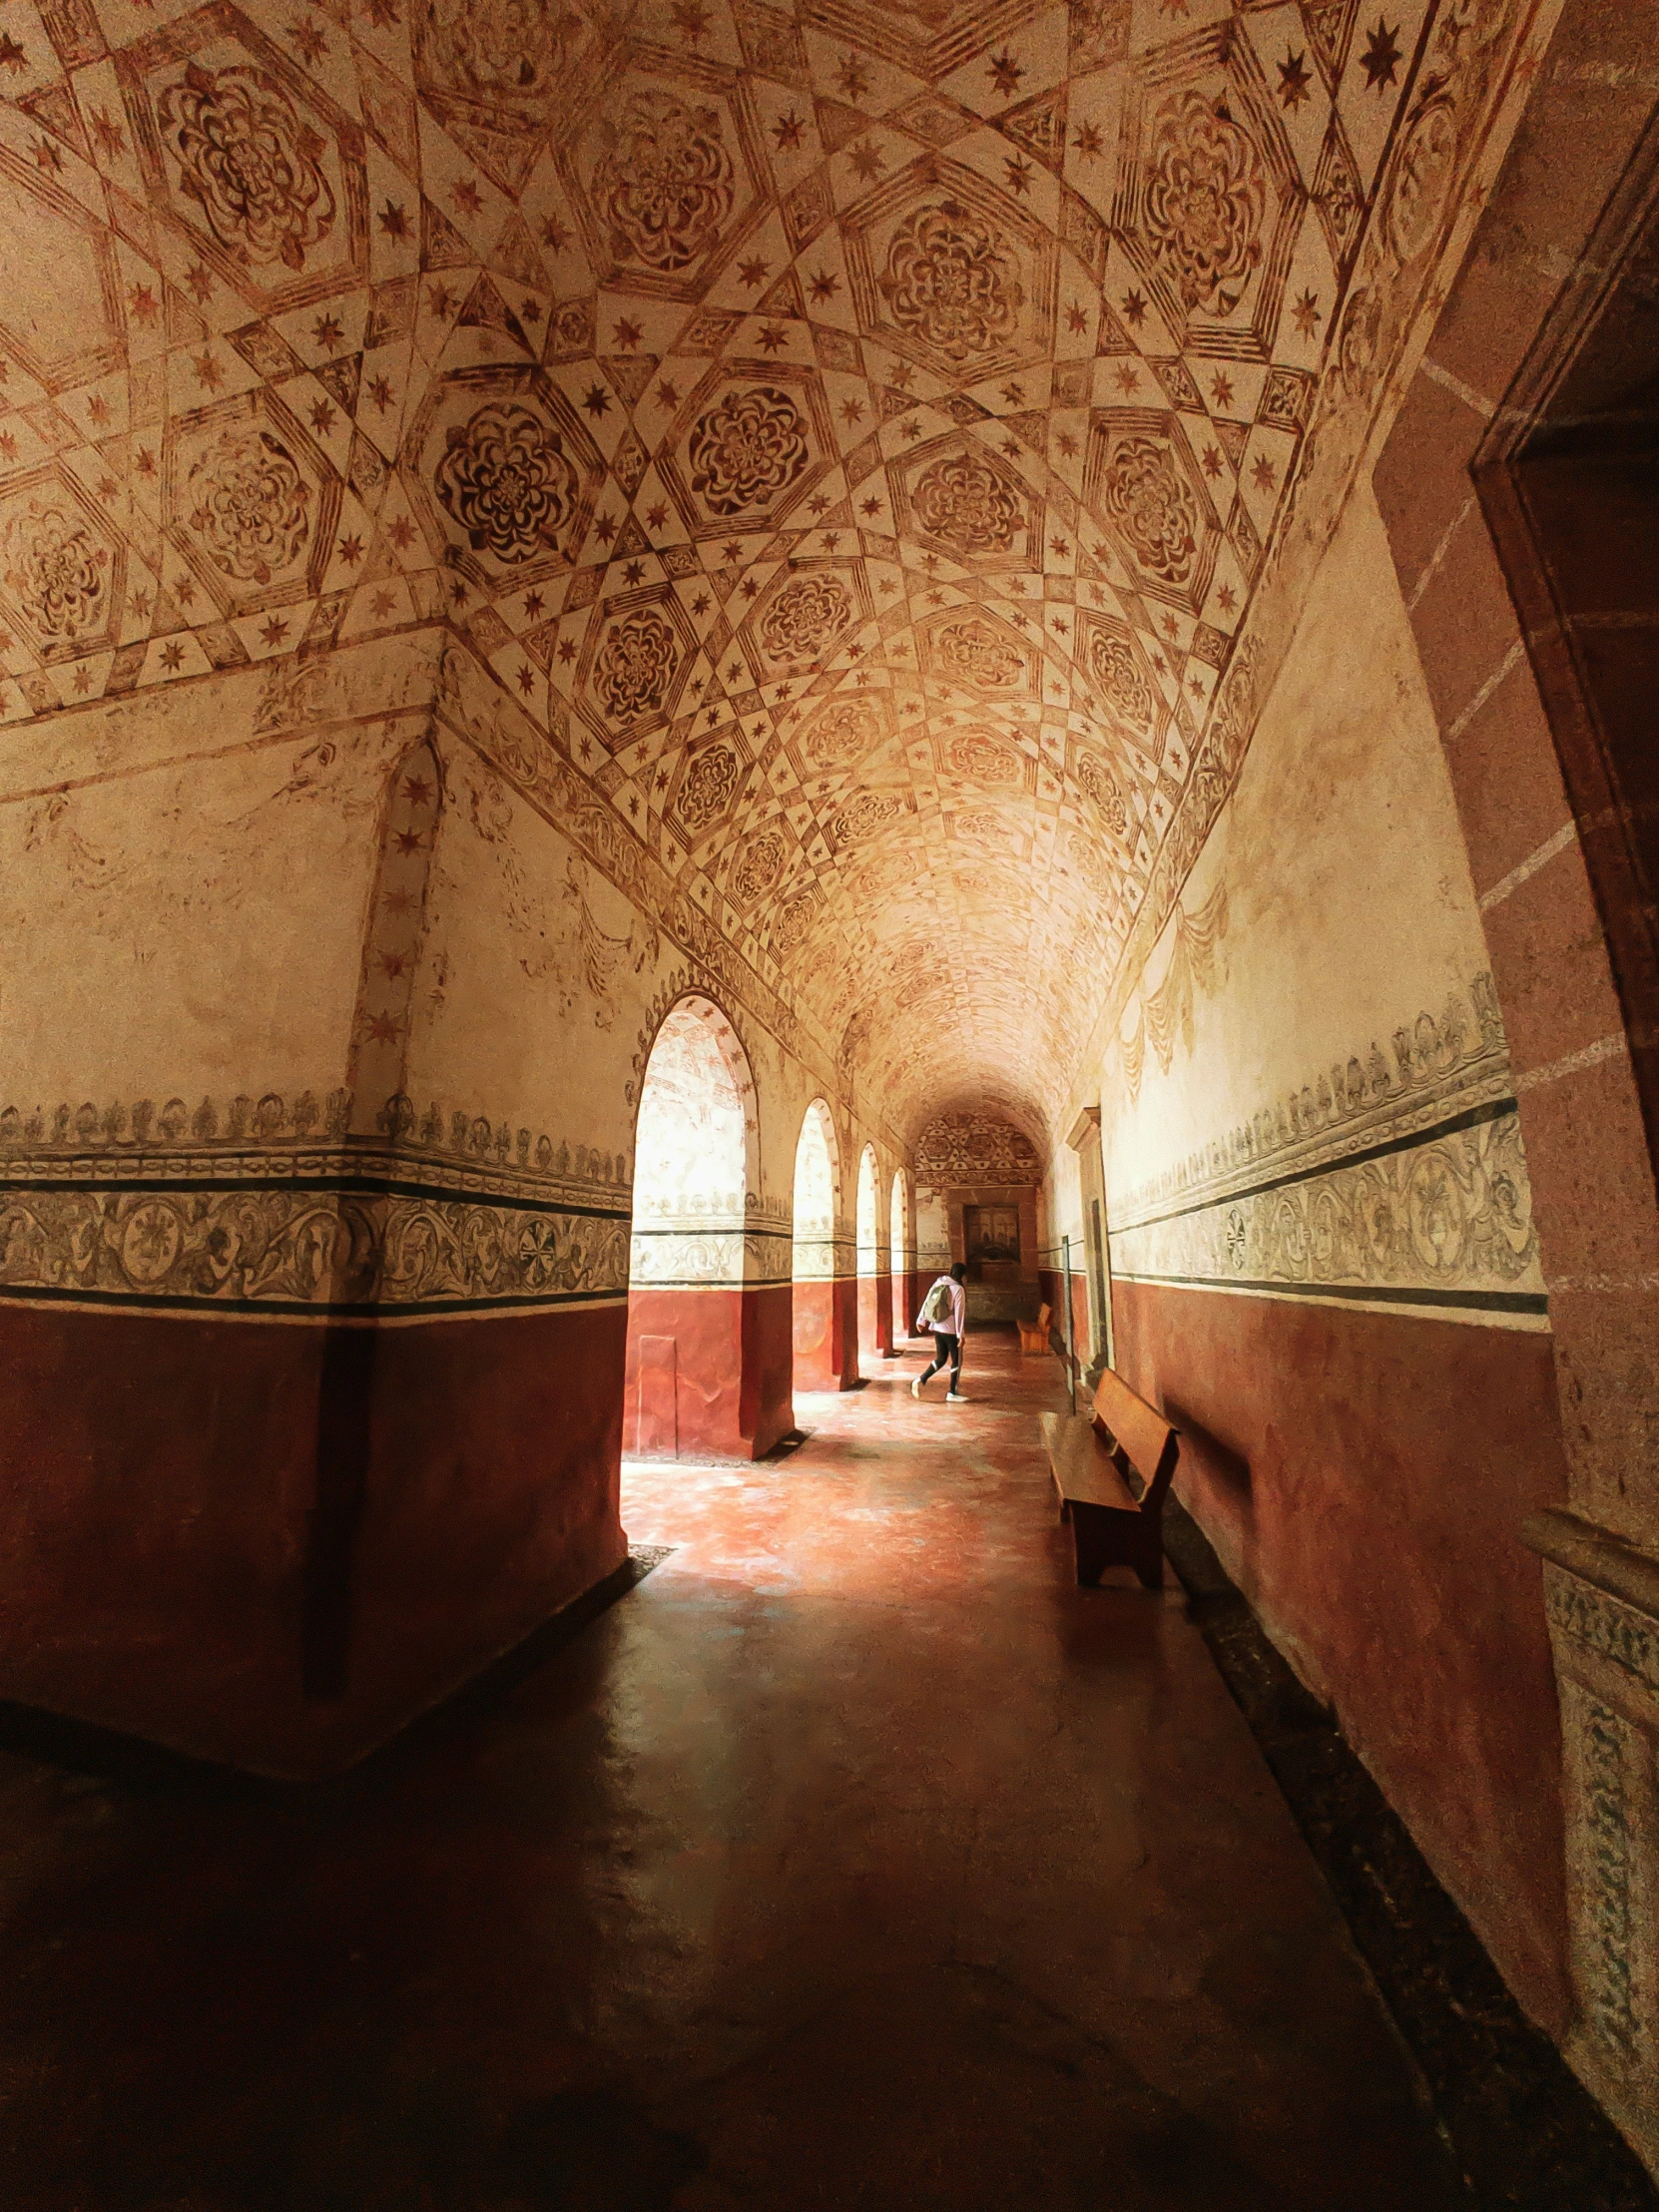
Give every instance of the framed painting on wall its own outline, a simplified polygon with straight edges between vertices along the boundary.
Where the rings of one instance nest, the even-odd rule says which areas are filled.
[[[1020,1261],[1021,1253],[1019,1211],[1017,1206],[1003,1205],[970,1206],[963,1207],[964,1255],[969,1263]]]

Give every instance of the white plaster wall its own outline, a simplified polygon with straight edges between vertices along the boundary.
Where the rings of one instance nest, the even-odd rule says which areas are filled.
[[[1317,576],[1294,642],[1264,708],[1239,782],[1182,894],[1190,912],[1224,888],[1229,912],[1216,991],[1194,990],[1191,1050],[1178,1037],[1167,1074],[1148,1040],[1138,1101],[1129,1096],[1122,1051],[1108,1042],[1073,1103],[1103,1102],[1108,1195],[1112,1203],[1267,1105],[1376,1043],[1386,1054],[1392,1029],[1441,1007],[1486,965],[1484,940],[1436,729],[1376,504],[1367,485],[1357,491]],[[1056,1229],[1081,1229],[1074,1165],[1059,1161]],[[1171,958],[1173,927],[1165,930],[1141,981],[1156,990]],[[1137,1008],[1132,998],[1117,1031],[1132,1035]]]
[[[214,1100],[222,1118],[232,1096],[327,1091],[345,1083],[362,944],[388,770],[408,736],[395,722],[260,734],[261,688],[254,674],[196,688],[182,704],[173,734],[176,755],[118,772],[105,767],[120,721],[114,709],[52,734],[50,753],[69,788],[0,795],[0,1081],[1,1103],[50,1111],[58,1101]]]

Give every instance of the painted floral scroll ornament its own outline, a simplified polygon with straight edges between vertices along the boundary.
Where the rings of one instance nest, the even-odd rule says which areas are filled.
[[[787,857],[787,843],[781,831],[772,829],[750,839],[731,874],[730,893],[741,906],[750,906],[772,889],[782,874]]]
[[[1165,974],[1156,990],[1141,994],[1133,1038],[1118,1040],[1131,1101],[1138,1099],[1148,1037],[1164,1074],[1171,1070],[1177,1035],[1190,1055],[1194,1046],[1194,989],[1212,996],[1224,979],[1224,959],[1221,948],[1227,932],[1229,913],[1225,883],[1220,883],[1202,907],[1190,914],[1178,902],[1171,951]]]
[[[95,542],[85,522],[59,503],[31,500],[25,510],[14,517],[6,529],[6,585],[43,638],[69,643],[103,623],[108,550]]]
[[[985,457],[970,450],[945,456],[931,465],[915,484],[910,498],[917,525],[963,559],[1010,553],[1024,522],[1019,502]]]
[[[1104,762],[1092,752],[1083,751],[1078,754],[1074,771],[1079,788],[1091,799],[1110,830],[1122,838],[1128,832],[1128,814],[1122,795]]]
[[[492,400],[477,409],[463,425],[451,425],[434,474],[434,486],[445,508],[466,531],[473,550],[487,551],[503,563],[519,563],[556,550],[577,506],[578,479],[557,431],[531,409],[512,400]]]
[[[834,703],[826,710],[807,741],[807,751],[814,761],[825,765],[849,766],[862,759],[881,736],[880,713],[872,701],[850,697]]]
[[[1098,629],[1092,634],[1088,651],[1088,670],[1107,702],[1127,723],[1139,730],[1150,728],[1156,709],[1153,691],[1128,640]]]
[[[950,740],[947,752],[947,763],[952,774],[966,781],[992,785],[1016,785],[1023,780],[1021,757],[988,732],[968,730]]]
[[[774,661],[796,663],[813,658],[831,644],[851,624],[853,608],[844,584],[837,577],[807,574],[791,581],[769,607],[761,625],[761,642]]]
[[[1361,287],[1353,293],[1344,310],[1338,348],[1338,358],[1344,391],[1351,400],[1362,401],[1371,389],[1382,323],[1382,303],[1380,294],[1369,287]]]
[[[899,800],[891,794],[865,792],[855,796],[836,818],[832,826],[833,836],[838,844],[856,842],[871,834],[896,817],[899,812]]]
[[[609,226],[613,251],[619,260],[632,259],[655,273],[672,273],[696,263],[716,245],[736,198],[734,165],[722,137],[718,110],[690,107],[667,90],[636,88],[627,95],[616,117],[603,127],[603,149],[595,168],[591,191]]]
[[[593,686],[606,711],[618,721],[626,724],[662,710],[678,661],[680,649],[671,625],[657,607],[640,608],[611,624],[594,666]]]
[[[278,262],[296,273],[304,268],[306,254],[329,235],[335,216],[335,198],[320,165],[327,145],[298,115],[277,81],[258,67],[234,66],[214,71],[191,62],[182,81],[169,88],[160,101],[160,128],[180,167],[180,189],[200,207],[217,241],[241,262],[258,266]]]
[[[1199,514],[1196,500],[1166,441],[1142,433],[1122,437],[1111,450],[1101,481],[1101,498],[1106,515],[1117,525],[1136,561],[1147,573],[1174,587],[1185,586],[1194,571],[1199,545]]]
[[[1235,310],[1262,256],[1260,234],[1266,213],[1267,187],[1260,153],[1225,105],[1190,89],[1164,104],[1153,121],[1145,178],[1143,230],[1148,245],[1175,283],[1185,308],[1225,317]]]
[[[1445,1289],[1513,1284],[1536,1278],[1538,1251],[1518,1122],[1511,1113],[1456,1134],[1354,1166],[1338,1160],[1323,1172],[1285,1188],[1207,1207],[1189,1208],[1133,1233],[1147,1242],[1134,1264],[1191,1277],[1238,1278],[1312,1286],[1339,1283]]]
[[[916,210],[898,227],[891,240],[879,285],[894,323],[961,365],[994,350],[1013,334],[1023,297],[1015,257],[1005,240],[984,218],[952,199]]]
[[[718,744],[704,748],[689,764],[677,798],[677,810],[687,829],[696,835],[726,812],[737,791],[740,772],[738,757],[730,746]]]
[[[1068,14],[1074,63],[1089,68],[1103,67],[1118,60],[1127,49],[1131,26],[1131,0],[1068,0]]]
[[[190,524],[202,540],[215,566],[235,581],[266,584],[299,558],[308,540],[311,490],[286,446],[268,430],[244,423],[228,426],[192,466],[186,484]]]
[[[558,0],[425,0],[421,9],[424,57],[435,79],[449,90],[490,103],[500,122],[512,123],[511,108],[534,101],[536,114],[554,88],[557,72],[582,41],[586,28],[581,13]]]
[[[1121,897],[1125,874],[1120,864],[1094,831],[1080,829],[1070,832],[1065,847],[1067,858],[1103,903],[1114,908]]]
[[[943,672],[976,689],[1008,691],[1019,686],[1024,678],[1024,661],[1018,650],[989,623],[973,617],[939,631],[937,641],[938,662]]]
[[[812,893],[808,892],[793,900],[784,907],[773,926],[772,939],[774,951],[781,957],[787,957],[799,948],[812,926],[816,902]]]
[[[577,947],[588,997],[592,1005],[594,1026],[605,1031],[612,1027],[620,1009],[615,987],[621,964],[633,954],[633,969],[637,974],[656,953],[656,932],[648,926],[644,927],[644,947],[635,954],[635,923],[621,936],[606,932],[600,925],[588,900],[586,879],[574,855],[568,861],[563,897],[577,912]],[[561,995],[562,1010],[568,1014],[579,1003],[577,991],[567,987]]]
[[[805,421],[789,393],[774,387],[757,385],[728,391],[695,426],[688,445],[693,487],[712,513],[725,517],[767,505],[794,484],[808,465],[810,453]]]
[[[1394,170],[1386,211],[1386,234],[1401,264],[1411,263],[1431,242],[1449,198],[1457,160],[1457,129],[1455,112],[1447,98],[1426,100],[1408,126]]]

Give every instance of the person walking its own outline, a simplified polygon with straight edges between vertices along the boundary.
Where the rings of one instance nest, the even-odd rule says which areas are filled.
[[[965,1329],[965,1263],[956,1263],[930,1287],[917,1318],[916,1334],[931,1333],[935,1349],[934,1359],[921,1376],[911,1381],[911,1396],[919,1398],[923,1385],[948,1365],[950,1372],[947,1401],[962,1401],[966,1395],[960,1388],[963,1337]]]

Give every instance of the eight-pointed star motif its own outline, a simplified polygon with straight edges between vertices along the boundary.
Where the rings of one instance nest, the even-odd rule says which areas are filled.
[[[398,444],[399,408],[414,413],[435,365],[494,375],[505,363],[526,378],[549,377],[562,388],[566,404],[583,416],[596,453],[588,510],[608,499],[593,535],[619,557],[555,575],[543,592],[522,595],[523,619],[562,621],[559,638],[524,649],[544,668],[587,652],[607,599],[625,588],[684,592],[684,613],[735,623],[738,597],[770,592],[780,563],[867,563],[867,605],[900,589],[892,574],[915,576],[914,551],[906,550],[887,471],[921,474],[986,403],[994,412],[993,380],[891,358],[868,326],[851,258],[841,262],[836,224],[855,198],[874,202],[907,172],[970,137],[978,119],[1000,117],[1003,134],[978,122],[981,152],[959,151],[979,172],[987,195],[1034,236],[1053,228],[1055,203],[1065,203],[1087,244],[1076,197],[1088,192],[1097,208],[1118,157],[1105,129],[1083,118],[1084,75],[1059,79],[1045,50],[1004,41],[965,52],[949,98],[940,90],[925,110],[901,75],[854,45],[794,60],[782,48],[763,65],[716,29],[716,15],[702,0],[670,0],[661,65],[709,106],[723,103],[734,149],[741,139],[760,185],[711,254],[709,279],[691,314],[670,315],[649,283],[595,281],[589,265],[600,255],[590,178],[564,170],[557,156],[533,176],[505,183],[493,166],[500,151],[481,130],[477,152],[434,174],[420,190],[400,175],[392,148],[374,153],[371,191],[344,175],[323,104],[307,110],[295,57],[313,69],[337,66],[334,11],[290,0],[271,29],[282,46],[283,94],[296,119],[282,158],[312,197],[305,209],[262,214],[277,246],[276,280],[304,264],[304,308],[262,320],[256,295],[271,258],[239,261],[218,233],[185,247],[167,271],[125,261],[117,304],[125,330],[140,347],[164,318],[178,385],[206,414],[226,416],[265,386],[282,399],[302,434],[306,421],[329,452],[325,541],[343,568],[356,567],[363,601],[390,617],[394,602],[381,583],[388,570],[398,585],[396,604],[426,620],[446,598],[519,621],[506,589],[459,562],[464,577],[426,566],[433,558],[407,513],[422,514]],[[683,434],[681,398],[721,356],[784,354],[775,375],[817,378],[825,410],[848,432],[847,450],[808,506],[818,526],[803,536],[807,513],[782,508],[775,542],[760,534],[727,549],[727,570],[699,538],[688,544],[652,477],[655,456]],[[1116,301],[1133,343],[1161,357],[1184,347],[1159,277],[1116,235],[1099,249],[1099,267],[1050,281],[1025,384],[1001,386],[1009,406],[1023,405],[1077,424],[1085,439],[1094,412],[1119,408],[1125,413],[1164,408],[1169,366],[1161,358],[1150,373],[1129,348],[1108,304]],[[1078,438],[1052,420],[1046,437],[1003,438],[1010,480],[1023,477],[1032,498],[1031,539],[1062,560],[1077,546],[1076,605],[1112,601],[1110,556],[1092,542],[1085,467],[1070,471],[1058,507],[1054,479],[1044,479],[1044,453],[1075,457]],[[1222,374],[1201,358],[1185,357],[1189,391],[1194,378],[1236,420],[1217,421],[1212,444],[1195,434],[1194,453],[1208,482],[1227,466],[1262,493],[1277,492],[1295,479],[1295,439],[1240,460],[1240,442],[1262,406],[1266,365],[1242,351]],[[1324,291],[1282,278],[1281,360],[1311,357],[1300,345],[1344,328],[1345,287],[1327,263]],[[1274,128],[1315,104],[1325,115],[1327,86],[1312,48],[1280,44],[1281,60],[1263,51],[1262,107]],[[1407,46],[1380,13],[1354,43],[1364,87],[1381,95],[1400,86]],[[361,284],[309,282],[323,244],[343,252],[348,218],[363,233]],[[85,109],[87,134],[102,168],[133,160],[119,107]],[[711,158],[670,140],[665,125],[650,157],[664,165],[665,191],[691,189],[696,158]],[[263,645],[292,651],[310,616],[296,598],[280,613],[260,609]],[[164,579],[181,633],[216,618],[188,576]],[[1067,616],[1044,604],[1040,574],[1006,578],[1004,594],[1030,591],[1034,631],[1065,636]],[[168,450],[148,424],[151,445],[109,451],[108,468],[152,476]],[[769,422],[738,422],[722,450],[722,464],[754,468],[746,441],[772,434]],[[955,308],[947,287],[985,281],[983,260],[940,264],[937,301]],[[102,429],[111,413],[102,391],[66,396],[68,414]],[[402,20],[391,0],[360,0],[351,14],[371,30]],[[1043,348],[1060,335],[1085,339],[1052,384]],[[10,37],[0,40],[0,71],[18,73],[36,60]],[[496,664],[529,698],[531,671],[496,648]],[[824,105],[832,92],[867,109],[847,127]],[[1103,325],[1098,343],[1118,356],[1094,366],[1087,358],[1090,316]],[[183,666],[187,638],[164,640],[157,657],[171,671]],[[509,112],[515,95],[510,71],[482,90]],[[0,457],[25,459],[18,449],[20,418],[0,432]],[[870,647],[869,661],[905,651],[896,631]],[[947,569],[940,568],[931,598],[962,598]],[[1181,24],[1149,22],[1152,42],[1190,35]],[[1239,541],[1239,573],[1248,581],[1261,550]],[[535,331],[523,333],[529,286],[540,296]],[[311,374],[324,377],[328,399],[299,398]],[[1235,100],[1231,116],[1260,133],[1262,118]],[[1217,585],[1217,609],[1231,615],[1242,596]],[[1186,0],[1161,0],[1159,15],[1185,18]],[[422,276],[410,276],[409,244],[419,237]],[[447,5],[402,16],[466,14]],[[133,591],[129,606],[147,615],[147,594]],[[571,98],[580,99],[584,80],[571,70]],[[242,185],[267,190],[251,166]],[[1050,678],[1033,679],[1040,709]],[[687,93],[687,133],[699,119]],[[56,170],[64,156],[34,153]],[[1219,690],[1219,679],[1205,673],[1203,684]]]

